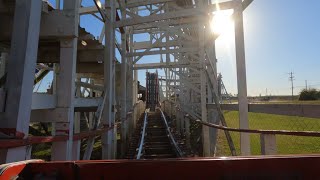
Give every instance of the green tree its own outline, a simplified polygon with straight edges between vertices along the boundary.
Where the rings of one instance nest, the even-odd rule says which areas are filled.
[[[299,96],[299,100],[316,100],[320,99],[320,91],[318,91],[315,89],[304,89],[300,92]]]

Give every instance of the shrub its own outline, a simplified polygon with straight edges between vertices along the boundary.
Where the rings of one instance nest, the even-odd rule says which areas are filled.
[[[299,100],[316,100],[320,99],[320,91],[318,91],[315,89],[308,89],[310,90],[305,89],[301,91],[299,95]]]

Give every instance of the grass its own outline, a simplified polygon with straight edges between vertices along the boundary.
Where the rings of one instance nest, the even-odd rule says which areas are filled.
[[[280,100],[274,99],[273,100],[267,101],[251,100],[249,100],[249,103],[253,103],[253,104],[257,103],[262,104],[303,104],[316,105],[320,105],[320,100],[313,100],[301,101],[297,99],[293,100],[294,101],[290,100],[284,100],[278,99]],[[238,100],[231,100],[231,103],[238,103]]]
[[[320,100],[315,100],[301,101],[297,100],[289,101],[291,100],[286,101],[282,100],[276,101],[278,100],[272,100],[270,101],[266,101],[256,102],[252,102],[255,103],[270,104],[303,104],[316,105],[320,105]]]
[[[257,113],[249,113],[249,128],[252,129],[277,130],[307,131],[320,131],[320,119],[319,119],[291,116],[276,115]],[[320,137],[304,137],[294,136],[276,135],[277,144],[277,148],[278,154],[301,154],[320,153]],[[218,135],[218,146],[217,155],[222,156],[226,155],[230,155],[230,151],[223,131],[220,131]],[[238,117],[238,111],[230,111],[225,113],[225,118],[229,127],[239,128]],[[254,155],[261,155],[260,144],[260,136],[257,134],[250,134],[251,144],[251,153]],[[238,154],[240,154],[240,134],[232,131],[231,135]]]
[[[252,129],[277,130],[307,131],[320,131],[320,119],[291,116],[276,115],[257,113],[249,113],[249,128]],[[277,148],[278,154],[303,154],[320,153],[320,137],[304,137],[292,136],[276,135],[277,143]],[[34,145],[32,151],[32,157],[41,159],[50,160],[51,152],[51,143],[43,143],[45,144]],[[190,121],[191,125],[191,146],[197,150],[196,154],[202,152],[202,147],[198,140],[201,134],[201,126],[197,123]],[[228,144],[223,131],[219,131],[217,153],[218,156],[231,156]],[[238,112],[236,111],[224,111],[225,118],[229,127],[239,128]],[[251,144],[251,151],[253,155],[261,155],[260,144],[260,136],[257,134],[250,134]],[[101,159],[101,142],[100,138],[97,138],[92,153],[92,159]],[[240,154],[240,133],[230,132],[236,148],[237,154]],[[82,157],[87,144],[83,141],[81,149],[81,157]],[[320,103],[320,101],[317,102],[311,101],[315,103]],[[121,138],[118,135],[117,139]]]

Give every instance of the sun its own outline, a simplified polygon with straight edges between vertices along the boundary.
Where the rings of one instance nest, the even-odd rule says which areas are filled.
[[[233,31],[234,25],[234,23],[231,17],[232,11],[226,10],[220,10],[213,13],[213,17],[210,23],[212,32],[217,35],[222,35],[229,32]]]

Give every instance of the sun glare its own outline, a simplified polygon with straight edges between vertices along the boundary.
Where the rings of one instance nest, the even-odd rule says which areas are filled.
[[[218,35],[221,35],[228,32],[232,31],[234,26],[233,23],[233,21],[231,17],[232,12],[230,11],[222,10],[224,11],[217,11],[213,13],[213,17],[211,21],[211,26],[212,32]]]

